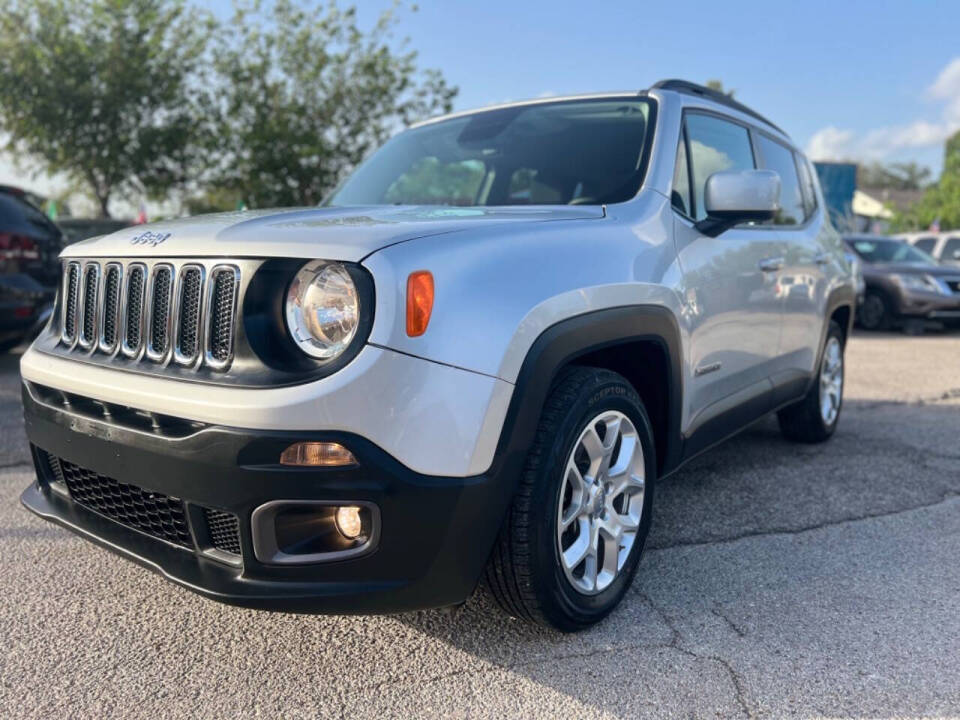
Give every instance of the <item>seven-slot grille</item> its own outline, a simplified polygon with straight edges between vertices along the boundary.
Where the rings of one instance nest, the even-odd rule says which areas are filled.
[[[216,265],[209,271],[200,263],[186,263],[178,266],[168,262],[156,262],[150,267],[139,261],[130,262],[89,260],[68,262],[65,267],[61,308],[61,342],[69,348],[108,355],[118,352],[129,359],[163,364],[173,359],[177,364],[198,368],[204,365],[215,370],[226,370],[232,360],[234,351],[240,272],[234,265]]]

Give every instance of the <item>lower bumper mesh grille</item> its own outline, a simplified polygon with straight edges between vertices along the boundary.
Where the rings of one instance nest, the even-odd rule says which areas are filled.
[[[153,492],[109,478],[66,461],[51,456],[51,465],[57,478],[62,478],[74,502],[117,522],[155,537],[180,546],[192,549],[193,543],[186,517],[183,501],[177,498]],[[58,465],[60,472],[55,471]]]
[[[239,524],[237,516],[227,512],[208,508],[204,508],[204,515],[206,520],[211,546],[219,550],[239,557],[241,553],[239,530]]]

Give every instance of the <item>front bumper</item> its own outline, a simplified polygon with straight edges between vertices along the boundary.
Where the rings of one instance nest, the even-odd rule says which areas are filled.
[[[456,604],[470,597],[484,567],[511,494],[510,473],[501,471],[465,478],[446,478],[416,474],[365,438],[345,432],[286,432],[240,429],[196,423],[171,428],[162,421],[152,431],[94,415],[96,402],[87,409],[76,402],[57,407],[39,387],[25,382],[23,396],[27,433],[33,448],[39,478],[24,491],[21,501],[29,510],[156,571],[180,585],[214,599],[243,606],[301,612],[356,613],[392,612]],[[306,565],[270,565],[256,560],[249,523],[254,509],[275,500],[366,502],[379,508],[380,524],[377,546],[370,553],[350,559]],[[41,451],[117,481],[184,500],[195,546],[183,549],[98,514],[49,487],[50,469]],[[241,564],[226,563],[205,553],[194,507],[220,508],[239,517]],[[347,446],[359,460],[355,467],[320,469],[292,468],[278,465],[279,452],[295,441],[331,440]]]
[[[896,311],[899,316],[905,318],[923,318],[932,320],[951,319],[960,319],[960,295],[949,296],[935,293],[901,290],[897,294]]]

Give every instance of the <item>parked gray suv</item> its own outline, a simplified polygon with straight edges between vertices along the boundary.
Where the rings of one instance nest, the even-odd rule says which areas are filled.
[[[212,599],[250,606],[312,612],[386,612],[457,604],[468,598],[482,578],[508,613],[565,630],[584,629],[614,609],[633,580],[650,526],[655,486],[690,459],[772,411],[789,439],[815,443],[831,437],[841,412],[845,345],[855,305],[854,283],[841,240],[829,224],[811,164],[777,126],[731,98],[684,81],[664,81],[648,90],[523,102],[432,119],[398,134],[353,173],[322,207],[203,216],[131,228],[67,247],[56,318],[22,359],[24,409],[38,477],[21,497],[27,508]]]

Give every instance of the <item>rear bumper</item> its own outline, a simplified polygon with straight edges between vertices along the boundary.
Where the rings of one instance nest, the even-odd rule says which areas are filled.
[[[366,439],[344,432],[291,433],[230,428],[193,423],[188,427],[147,431],[96,418],[80,406],[54,407],[36,387],[25,383],[23,395],[27,433],[33,446],[38,479],[23,492],[22,503],[31,511],[159,573],[178,584],[216,600],[244,606],[302,612],[353,613],[392,612],[456,604],[468,598],[476,586],[504,514],[512,486],[506,471],[465,478],[445,478],[416,474]],[[331,562],[291,566],[260,563],[255,556],[249,519],[257,507],[274,500],[336,501],[372,503],[379,509],[380,529],[376,547],[366,555]],[[180,548],[98,514],[49,487],[50,470],[39,450],[115,480],[183,500],[195,542],[193,548]],[[225,510],[239,517],[242,562],[238,566],[205,555],[194,506]],[[340,442],[354,453],[359,465],[350,468],[304,469],[278,466],[279,453],[293,441],[324,440]]]

